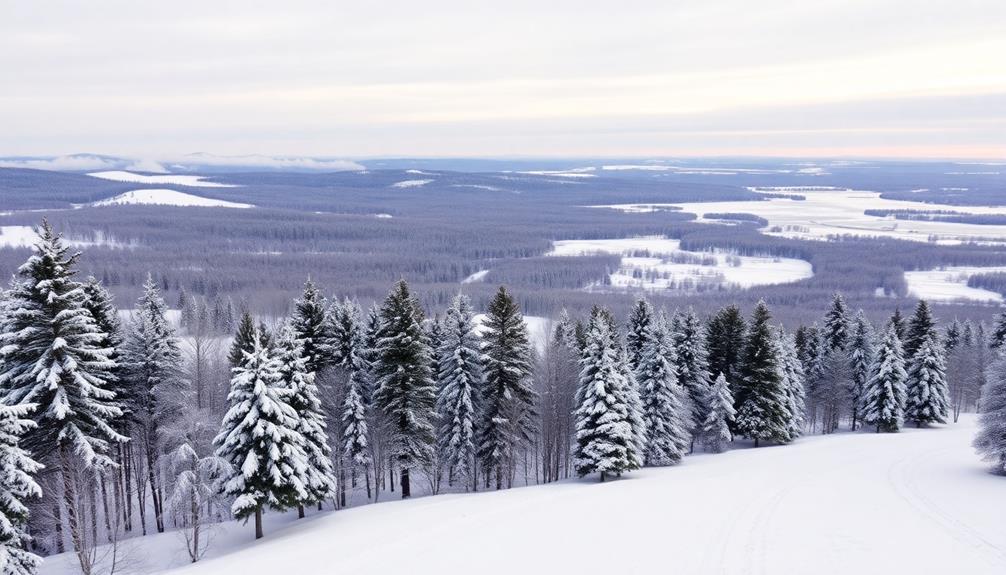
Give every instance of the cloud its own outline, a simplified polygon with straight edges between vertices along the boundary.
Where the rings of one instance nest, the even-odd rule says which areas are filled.
[[[245,168],[256,168],[327,171],[357,171],[366,169],[363,165],[349,160],[335,159],[323,159],[307,157],[277,157],[262,155],[225,156],[203,153],[194,153],[171,160],[172,166],[203,166]]]
[[[9,168],[25,168],[56,171],[79,171],[109,169],[118,167],[119,163],[113,159],[90,155],[67,155],[63,156],[44,158],[0,158],[0,167]]]

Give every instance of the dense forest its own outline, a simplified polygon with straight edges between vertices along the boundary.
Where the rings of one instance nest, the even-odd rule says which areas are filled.
[[[126,318],[100,279],[80,277],[91,254],[77,254],[46,221],[33,248],[0,298],[0,493],[5,522],[0,523],[0,547],[9,573],[33,573],[44,555],[73,551],[81,573],[115,572],[121,541],[155,532],[178,531],[178,544],[194,563],[207,551],[209,526],[232,518],[252,520],[256,538],[265,536],[262,519],[265,511],[339,509],[384,498],[508,488],[575,477],[613,478],[645,466],[672,466],[693,452],[789,444],[803,435],[847,430],[881,434],[953,421],[964,411],[982,410],[983,428],[974,445],[997,469],[1006,473],[1006,443],[1003,439],[1006,314],[940,322],[924,300],[904,315],[896,306],[878,322],[850,306],[841,293],[831,293],[826,312],[792,327],[780,325],[767,299],[745,308],[732,303],[710,313],[635,299],[625,315],[599,304],[584,312],[560,311],[535,342],[518,299],[508,287],[496,287],[483,306],[457,288],[444,313],[432,309],[410,282],[400,278],[370,307],[347,295],[328,295],[313,276],[306,276],[286,318],[255,317],[247,307],[197,293],[181,292],[179,317],[171,318],[160,281],[148,275]]]

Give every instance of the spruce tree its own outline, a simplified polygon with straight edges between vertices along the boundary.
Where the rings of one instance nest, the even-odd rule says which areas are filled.
[[[253,351],[256,337],[256,330],[253,317],[247,310],[243,310],[237,328],[228,357],[229,362],[232,368],[239,366],[244,358],[244,353]]]
[[[749,333],[744,351],[739,383],[735,397],[738,404],[735,426],[739,434],[754,440],[756,448],[763,439],[783,443],[790,440],[788,398],[781,379],[776,347],[770,326],[771,316],[766,304],[761,300],[755,308],[749,326]]]
[[[638,370],[643,358],[643,349],[645,344],[646,332],[654,318],[653,308],[645,298],[640,298],[634,304],[629,315],[625,340],[630,365],[634,371]]]
[[[682,314],[675,314],[671,335],[675,349],[678,384],[687,392],[687,405],[690,411],[689,419],[693,436],[698,432],[697,427],[703,423],[706,417],[704,401],[707,400],[710,383],[705,346],[705,337],[702,324],[692,309]]]
[[[110,356],[115,351],[101,346],[108,336],[99,330],[87,307],[87,297],[82,285],[73,279],[79,254],[70,254],[69,249],[47,222],[42,222],[34,254],[20,267],[8,293],[3,333],[0,333],[0,387],[7,405],[34,405],[27,416],[37,424],[24,438],[23,445],[40,461],[61,450],[64,461],[81,461],[85,467],[113,465],[108,455],[110,443],[126,441],[110,424],[122,415],[109,382],[103,378],[117,366]]]
[[[640,392],[645,434],[645,448],[643,452],[643,464],[647,466],[662,466],[677,464],[689,448],[691,442],[689,412],[686,391],[678,385],[675,366],[676,354],[666,320],[662,315],[653,318],[640,335],[642,346],[641,362],[636,372],[636,379]]]
[[[899,341],[904,342],[907,334],[907,328],[906,321],[900,310],[900,307],[896,307],[894,312],[889,320],[888,325],[895,328]]]
[[[988,378],[982,389],[978,433],[974,441],[974,447],[984,460],[992,463],[995,472],[1006,475],[1006,356],[1001,356],[988,368]]]
[[[844,299],[840,293],[835,293],[833,297],[832,306],[825,315],[824,336],[825,345],[829,351],[844,350],[849,337],[849,320],[847,316],[847,311]]]
[[[305,283],[301,297],[294,302],[294,311],[291,317],[291,326],[294,331],[295,337],[303,348],[303,352],[306,362],[305,366],[308,371],[318,376],[327,361],[326,347],[330,337],[325,299],[310,278]]]
[[[919,300],[912,318],[909,322],[906,334],[903,339],[903,345],[906,359],[913,359],[925,340],[932,339],[935,343],[938,339],[935,324],[930,308],[926,300]]]
[[[903,353],[895,324],[890,324],[884,338],[877,349],[873,360],[869,378],[865,386],[861,402],[862,419],[865,424],[874,425],[877,432],[896,432],[902,427],[904,415],[906,372],[904,368]]]
[[[587,330],[586,346],[582,360],[575,415],[576,443],[574,462],[577,474],[582,477],[595,472],[600,473],[600,480],[604,481],[608,473],[619,473],[638,468],[641,464],[642,454],[638,452],[637,438],[631,422],[633,417],[626,393],[629,384],[619,363],[619,352],[612,336],[610,322],[595,312]]]
[[[517,450],[530,442],[535,431],[536,419],[535,405],[537,397],[531,382],[534,358],[527,328],[517,303],[504,287],[500,287],[489,304],[483,326],[483,353],[484,387],[482,393],[483,408],[479,429],[479,460],[487,475],[495,474],[496,489],[502,489],[505,473],[516,461]]]
[[[706,450],[716,453],[724,451],[724,445],[732,440],[732,435],[729,426],[733,423],[736,412],[734,408],[734,399],[731,393],[729,383],[721,371],[709,389],[706,402],[707,408],[707,415],[700,428],[699,440]]]
[[[302,446],[306,456],[305,483],[306,498],[299,501],[301,514],[303,505],[319,503],[335,496],[336,488],[326,419],[315,380],[315,373],[308,368],[308,358],[305,354],[303,345],[292,325],[282,327],[279,334],[275,354],[278,364],[278,376],[287,393],[287,402],[298,416],[296,430],[302,436],[303,442]]]
[[[949,395],[946,377],[945,363],[941,347],[934,335],[923,339],[920,346],[909,363],[906,387],[905,420],[914,421],[917,427],[931,423],[945,423],[949,414]]]
[[[439,416],[438,443],[445,464],[455,476],[467,480],[474,478],[477,460],[477,435],[484,377],[482,364],[481,339],[477,333],[473,310],[469,298],[460,293],[454,299],[446,314],[439,354],[441,360],[440,364],[437,409]]]
[[[31,539],[27,526],[29,512],[26,501],[42,497],[42,491],[33,478],[42,468],[20,444],[21,438],[35,427],[35,422],[25,419],[35,406],[28,404],[11,406],[0,404],[0,571],[5,575],[33,575],[41,562],[41,558],[29,551]]]
[[[362,382],[366,375],[362,370],[352,370],[348,377],[343,401],[342,422],[342,442],[343,454],[353,467],[363,467],[365,478],[367,483],[368,499],[371,497],[370,488],[369,466],[371,462],[369,447],[369,427],[367,417],[368,408],[363,393],[365,386]]]
[[[240,365],[234,369],[228,398],[229,408],[223,420],[220,432],[214,440],[217,455],[231,464],[232,469],[222,486],[224,494],[234,498],[231,511],[238,520],[254,515],[256,538],[262,538],[262,512],[265,507],[284,510],[310,498],[306,479],[308,456],[304,449],[304,438],[299,432],[299,416],[289,402],[291,391],[282,380],[280,364],[255,332],[252,352],[246,352]]]
[[[1006,341],[1006,310],[997,315],[995,322],[995,326],[992,333],[989,344],[991,348],[996,350],[1001,349]]]
[[[947,328],[943,339],[944,349],[947,355],[951,354],[960,344],[962,336],[963,326],[961,322],[955,317],[953,321]]]
[[[401,279],[392,289],[381,308],[381,328],[377,345],[377,356],[374,370],[377,388],[374,397],[375,403],[390,419],[390,450],[400,466],[402,498],[411,496],[410,481],[410,468],[429,462],[434,438],[432,420],[435,401],[435,385],[430,368],[430,351],[422,327],[423,313],[418,303],[411,295],[406,282]]]
[[[852,410],[852,429],[855,430],[860,419],[865,388],[870,377],[873,364],[874,349],[872,328],[863,311],[859,310],[854,321],[852,334],[848,347],[851,375],[850,395]]]
[[[739,371],[746,329],[746,324],[740,309],[736,306],[732,305],[721,309],[709,320],[706,331],[706,340],[708,371],[712,378],[722,373],[728,382],[734,381]]]
[[[787,424],[789,439],[794,440],[803,434],[805,419],[805,376],[802,364],[799,359],[794,336],[787,334],[780,328],[778,332],[776,343],[778,351],[780,375],[786,398],[788,415]]]

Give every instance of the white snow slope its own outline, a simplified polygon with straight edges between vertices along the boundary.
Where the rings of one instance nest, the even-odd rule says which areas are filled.
[[[253,208],[253,205],[203,197],[170,189],[141,189],[123,193],[113,197],[93,203],[94,206],[101,206],[131,204],[143,204],[200,207]]]
[[[294,521],[295,513],[267,516],[266,537],[255,544],[251,524],[229,523],[218,536],[208,558],[195,565],[170,571],[174,575],[248,575],[281,573],[424,574],[469,573],[510,575],[524,573],[848,574],[852,573],[999,574],[1006,572],[1006,534],[1002,516],[1006,505],[1006,478],[992,475],[973,453],[974,417],[965,415],[960,424],[893,434],[851,433],[805,438],[790,446],[738,449],[724,454],[690,456],[678,467],[637,471],[603,485],[592,479],[499,492],[445,495],[368,505]],[[181,552],[181,538],[169,533],[146,538],[152,545],[172,545]],[[41,573],[63,573],[54,560]],[[154,549],[148,553],[152,562],[165,553]]]
[[[105,171],[86,174],[98,178],[116,181],[149,184],[171,184],[182,185],[192,187],[236,187],[235,185],[219,183],[205,180],[205,176],[164,174],[162,175],[149,175],[137,174],[126,171]]]

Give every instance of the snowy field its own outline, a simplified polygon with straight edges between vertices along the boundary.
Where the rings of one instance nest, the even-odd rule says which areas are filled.
[[[39,239],[32,226],[0,226],[0,247],[27,248],[34,246]],[[76,247],[95,247],[99,246],[120,249],[135,247],[134,243],[122,242],[107,236],[103,232],[97,231],[88,237],[76,236],[63,238],[70,245]]]
[[[394,183],[389,187],[398,188],[408,188],[421,187],[433,182],[433,179],[414,179],[412,180],[405,180]]]
[[[678,467],[638,471],[602,485],[593,478],[499,492],[448,495],[368,505],[294,520],[296,513],[266,515],[266,539],[253,543],[253,526],[231,522],[218,529],[206,560],[186,567],[179,534],[150,535],[130,548],[134,572],[168,570],[174,575],[246,575],[284,573],[423,574],[463,573],[506,574],[533,572],[580,573],[808,574],[890,573],[991,575],[1006,572],[1006,536],[1002,513],[1006,506],[1006,478],[991,475],[973,453],[974,416],[964,415],[960,424],[924,430],[908,429],[898,434],[849,433],[805,438],[790,446],[735,450],[723,454],[690,456]],[[72,559],[68,554],[47,560],[42,575],[68,575]]]
[[[770,224],[761,231],[769,235],[808,240],[825,240],[834,235],[850,235],[868,237],[883,237],[924,242],[934,240],[941,244],[954,245],[973,240],[1006,243],[1006,226],[923,221],[897,220],[892,216],[883,218],[865,215],[864,210],[942,210],[985,215],[991,214],[1006,215],[1006,206],[955,206],[883,199],[878,192],[832,189],[817,187],[794,187],[790,188],[751,188],[767,195],[767,201],[737,201],[665,204],[617,204],[590,207],[614,209],[631,213],[647,212],[663,208],[679,208],[685,212],[696,214],[699,222],[721,223],[703,218],[706,213],[749,213],[766,219]],[[806,196],[804,201],[782,197],[772,197],[781,193]]]
[[[148,175],[138,174],[126,171],[101,171],[87,174],[90,176],[108,180],[145,184],[170,184],[181,185],[191,187],[238,187],[233,185],[214,182],[206,181],[206,177],[193,175],[173,175],[169,174],[159,175]]]
[[[553,242],[553,250],[545,255],[558,256],[574,256],[601,253],[622,255],[620,267],[609,275],[611,286],[617,288],[639,288],[648,290],[691,289],[698,285],[732,288],[746,288],[761,285],[770,285],[794,282],[814,276],[812,266],[808,261],[790,258],[741,256],[722,250],[703,252],[693,252],[680,249],[680,241],[656,236],[631,238],[594,240],[565,240]],[[606,288],[608,286],[592,286],[588,289]],[[704,259],[701,265],[692,260]]]
[[[904,275],[908,288],[909,294],[915,297],[935,302],[950,302],[958,300],[967,300],[983,303],[1001,303],[1005,300],[1000,293],[984,289],[969,287],[967,283],[969,278],[976,274],[998,272],[1006,272],[1006,266],[979,267],[975,266],[957,266],[921,271],[906,271]]]
[[[253,208],[251,204],[241,203],[202,197],[191,194],[169,189],[141,189],[124,193],[92,204],[94,206],[124,205],[129,204],[163,205],[193,207]]]

